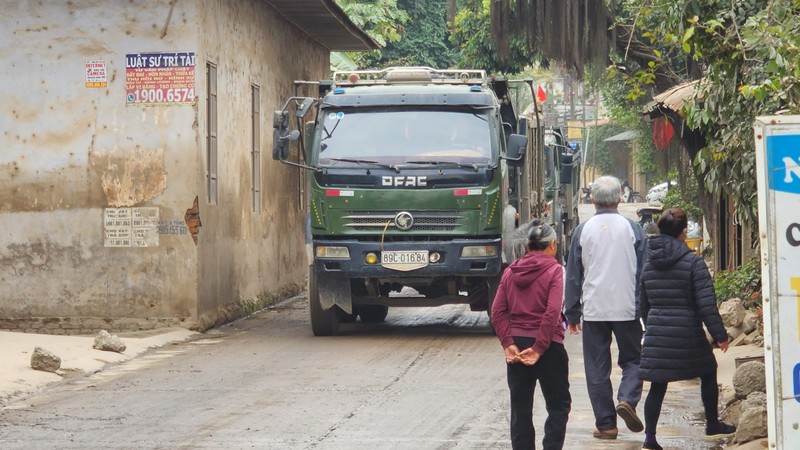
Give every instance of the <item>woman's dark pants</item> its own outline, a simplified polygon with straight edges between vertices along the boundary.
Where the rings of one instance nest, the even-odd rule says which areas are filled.
[[[553,343],[534,366],[528,366],[518,363],[507,365],[507,380],[510,391],[511,409],[511,437],[512,449],[535,449],[535,432],[533,424],[533,401],[535,386],[539,381],[548,415],[544,427],[544,438],[542,442],[544,450],[562,449],[564,442],[568,417],[571,407],[571,400],[568,377],[569,373],[568,356],[563,344]],[[515,338],[515,342],[521,350],[531,346],[532,339]]]

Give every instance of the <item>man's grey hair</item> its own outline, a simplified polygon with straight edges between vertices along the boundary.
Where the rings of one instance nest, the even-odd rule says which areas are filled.
[[[613,176],[606,175],[596,179],[591,186],[591,195],[595,205],[599,207],[603,207],[607,208],[617,206],[621,198],[621,183],[619,179]]]

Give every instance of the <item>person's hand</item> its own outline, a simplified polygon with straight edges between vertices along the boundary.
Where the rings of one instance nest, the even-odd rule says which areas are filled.
[[[727,339],[726,341],[720,342],[717,343],[718,347],[722,350],[723,353],[727,352],[727,351],[729,347],[729,342]]]
[[[514,344],[512,344],[507,347],[504,350],[506,362],[507,364],[511,364],[515,363],[519,361],[519,353],[520,355],[519,348]]]
[[[572,334],[578,334],[580,333],[582,328],[580,323],[576,323],[578,324],[568,324],[568,329],[571,335]]]
[[[531,366],[537,363],[541,356],[539,353],[535,352],[532,348],[529,348],[519,353],[519,361],[526,365]]]

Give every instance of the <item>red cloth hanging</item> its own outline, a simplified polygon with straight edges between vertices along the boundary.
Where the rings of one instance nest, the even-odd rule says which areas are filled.
[[[658,117],[653,124],[653,139],[656,146],[659,150],[663,150],[667,148],[674,135],[674,129],[670,121],[665,117]]]
[[[540,86],[542,85],[537,85],[537,91],[536,95],[537,99],[540,103],[544,103],[546,101],[547,97],[546,93],[542,87]]]

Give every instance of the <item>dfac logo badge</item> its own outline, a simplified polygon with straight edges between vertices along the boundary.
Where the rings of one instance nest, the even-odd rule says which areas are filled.
[[[767,136],[766,143],[769,168],[769,186],[771,190],[800,194],[800,135],[778,135],[774,136]]]
[[[407,231],[412,228],[414,223],[414,219],[412,215],[408,212],[403,211],[396,214],[394,222],[398,230]]]

